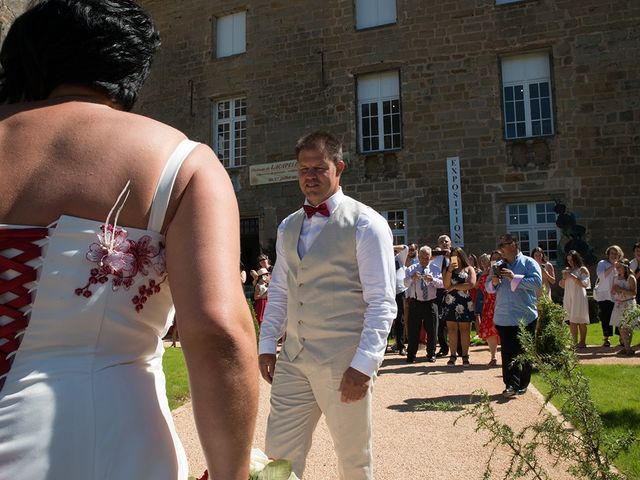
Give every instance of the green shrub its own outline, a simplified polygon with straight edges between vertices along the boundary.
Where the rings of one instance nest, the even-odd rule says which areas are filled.
[[[566,312],[562,306],[550,300],[546,297],[542,296],[538,303],[538,322],[535,340],[535,350],[538,355],[551,358],[561,352],[567,349],[567,344],[563,341],[564,335],[557,335],[557,329],[564,329],[563,327],[566,316]],[[549,329],[550,325],[554,328]]]
[[[569,463],[568,471],[576,477],[591,480],[623,480],[624,476],[612,470],[613,461],[620,453],[628,451],[637,440],[633,432],[611,433],[606,431],[591,394],[589,379],[583,372],[571,344],[570,334],[564,323],[564,309],[548,300],[543,300],[539,307],[540,321],[535,338],[521,325],[519,337],[524,353],[518,356],[517,362],[529,362],[537,369],[542,380],[550,387],[545,397],[545,403],[557,398],[563,416],[580,434],[568,428],[549,412],[541,412],[541,418],[517,432],[497,418],[486,392],[480,392],[482,400],[469,408],[461,416],[470,416],[476,420],[477,430],[484,430],[490,433],[489,444],[507,447],[512,457],[503,479],[529,476],[539,480],[554,478],[539,464],[537,452],[541,449],[545,450],[558,460],[563,459]],[[495,447],[486,464],[484,479],[493,478],[491,468]]]

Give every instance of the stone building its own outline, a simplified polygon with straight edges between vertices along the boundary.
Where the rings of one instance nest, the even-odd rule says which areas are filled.
[[[290,174],[295,172],[293,146],[298,136],[315,129],[329,129],[344,141],[349,166],[342,179],[345,192],[386,215],[398,240],[434,244],[438,235],[446,233],[472,253],[494,249],[496,236],[505,231],[518,232],[525,252],[539,244],[554,255],[566,240],[555,224],[554,202],[564,203],[586,230],[584,237],[600,256],[607,244],[619,243],[627,252],[640,237],[640,4],[637,0],[315,0],[141,0],[155,18],[164,43],[137,110],[180,128],[193,138],[214,147],[235,184],[242,218],[244,260],[252,264],[259,249],[272,250],[277,224],[304,200]]]
[[[25,11],[29,3],[29,0],[0,0],[0,44],[4,39],[9,27],[18,15]]]

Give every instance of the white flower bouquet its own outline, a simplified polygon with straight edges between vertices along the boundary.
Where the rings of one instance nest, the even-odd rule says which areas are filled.
[[[285,460],[273,460],[268,458],[266,454],[259,449],[253,448],[251,452],[250,463],[250,469],[249,480],[301,480],[292,471],[291,461]],[[189,480],[209,480],[208,471],[205,471],[202,477],[198,479],[189,476]]]

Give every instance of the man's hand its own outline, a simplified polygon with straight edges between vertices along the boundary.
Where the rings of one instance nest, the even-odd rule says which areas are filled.
[[[370,384],[370,377],[349,366],[349,368],[344,372],[339,389],[341,393],[341,401],[345,403],[353,403],[365,397]]]
[[[259,365],[259,369],[262,376],[269,384],[272,384],[274,372],[276,361],[276,354],[260,354],[258,359]]]
[[[514,273],[510,270],[505,268],[501,268],[501,276],[510,279],[510,280],[514,278]]]

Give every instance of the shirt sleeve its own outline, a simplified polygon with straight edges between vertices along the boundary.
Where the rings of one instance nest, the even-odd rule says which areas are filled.
[[[414,264],[409,267],[406,268],[405,273],[404,283],[405,287],[409,288],[412,285],[413,281],[412,276],[417,264]]]
[[[434,279],[430,282],[436,289],[440,289],[444,288],[442,270],[441,266],[439,266],[434,263],[430,263],[428,267],[429,271],[433,278]]]
[[[403,249],[396,255],[398,262],[402,265],[404,265],[408,256],[409,249],[407,245],[404,245]]]
[[[395,299],[395,270],[393,250],[393,239],[391,231],[387,223],[380,215],[373,211],[368,211],[360,214],[356,227],[356,254],[364,301],[367,305],[365,310],[363,329],[357,350],[351,362],[351,367],[370,377],[376,372],[383,359],[386,348],[388,334],[397,311]]]
[[[275,354],[277,349],[277,342],[284,334],[286,329],[287,313],[287,302],[288,298],[287,289],[287,284],[288,266],[283,246],[283,231],[287,220],[285,219],[280,225],[278,229],[276,243],[276,252],[277,258],[272,273],[272,279],[269,286],[269,299],[266,305],[265,312],[260,330],[259,354]]]
[[[517,286],[519,288],[536,292],[541,288],[542,284],[542,279],[541,270],[539,265],[534,259],[525,258],[524,261],[525,267],[525,271]]]

